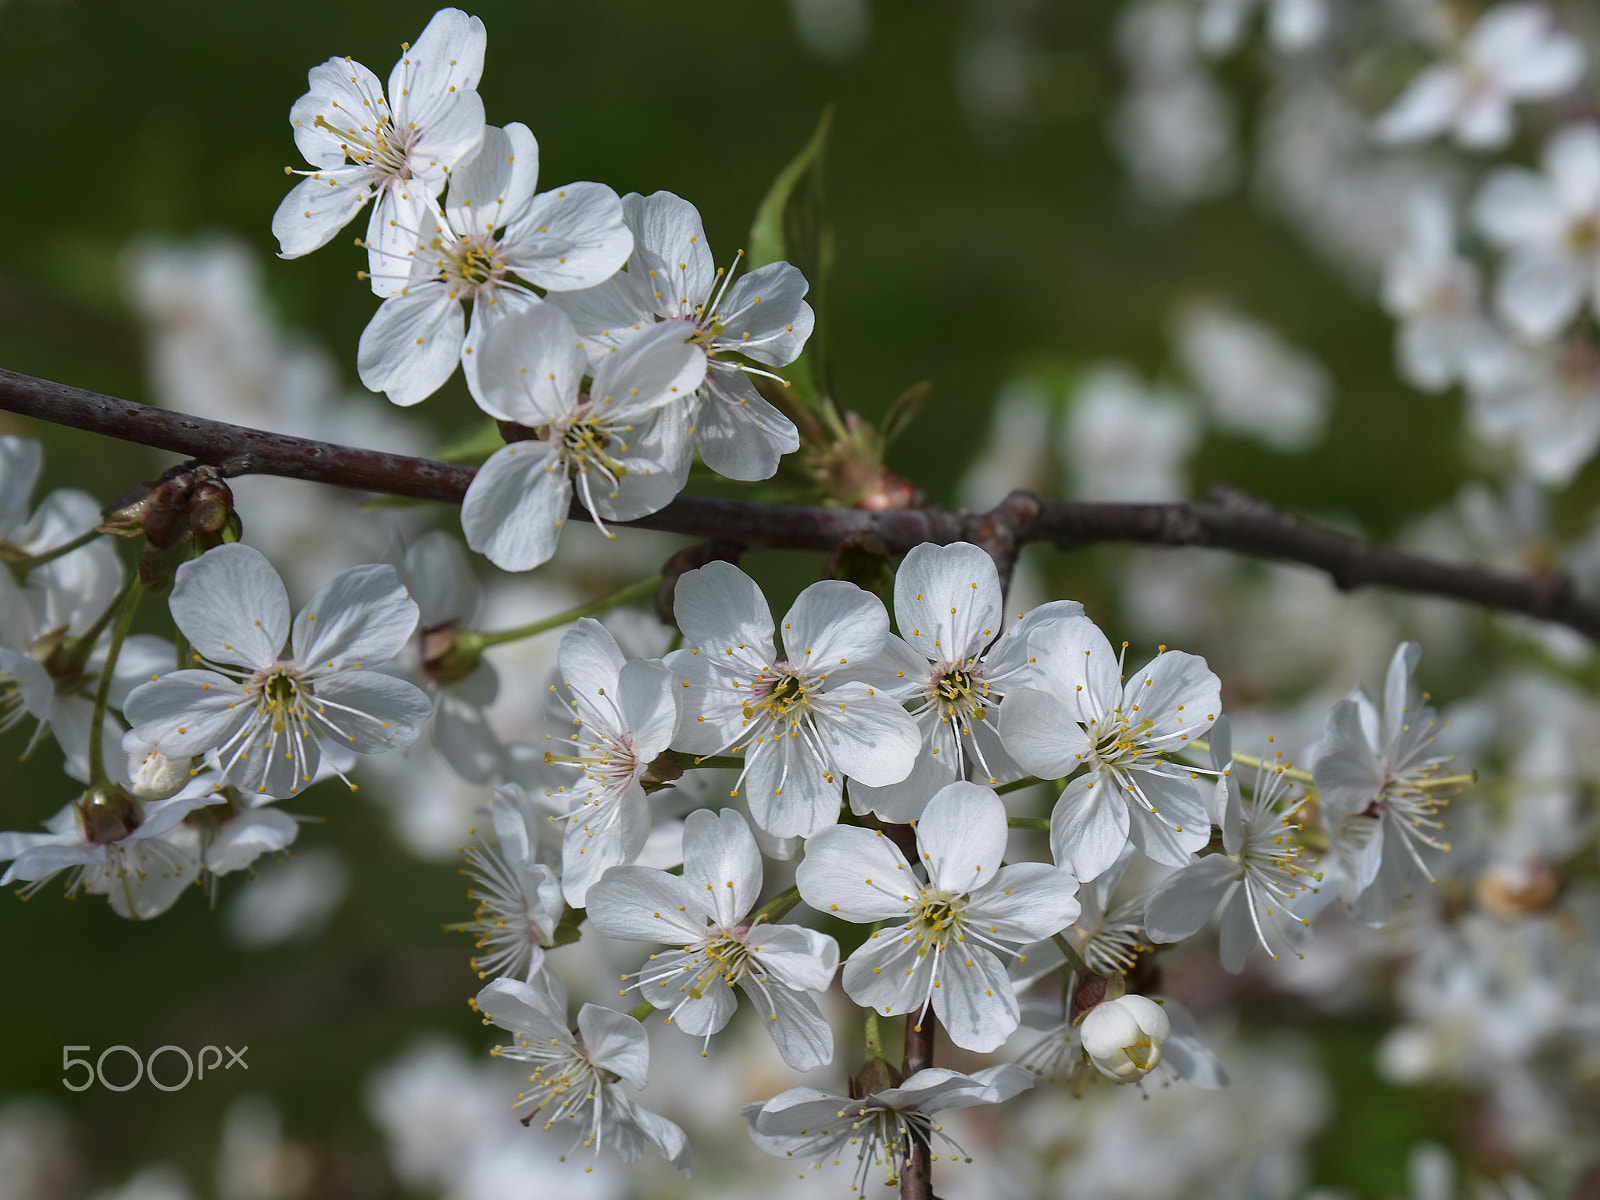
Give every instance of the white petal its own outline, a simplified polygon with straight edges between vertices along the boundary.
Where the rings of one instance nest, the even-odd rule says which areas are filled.
[[[217,876],[246,868],[262,855],[281,851],[294,842],[300,825],[292,817],[275,808],[264,807],[237,814],[222,824],[204,850],[204,867]]]
[[[765,831],[779,837],[808,837],[836,822],[842,798],[842,782],[820,759],[804,737],[777,735],[764,744],[758,743],[746,749],[747,764],[740,790],[747,800],[753,821]],[[818,740],[829,741],[832,729]]]
[[[792,924],[782,923],[755,927],[750,938],[751,949],[761,968],[780,988],[825,991],[830,985],[839,963],[839,949],[833,938],[819,931]]]
[[[975,1052],[984,1053],[997,1049],[1020,1024],[1020,1011],[1015,992],[999,959],[986,949],[975,945],[952,945],[947,951],[942,977],[933,992],[935,1012],[955,1045]]]
[[[501,772],[503,754],[502,748],[481,707],[446,691],[440,695],[432,729],[434,746],[451,770],[469,783],[485,784]]]
[[[651,761],[672,743],[679,717],[678,694],[682,687],[675,688],[671,671],[659,660],[634,659],[627,663],[619,674],[617,686],[619,706],[636,754],[645,762]]]
[[[1177,942],[1194,935],[1205,925],[1229,890],[1237,883],[1240,873],[1238,864],[1225,855],[1213,854],[1201,858],[1170,876],[1153,891],[1148,899],[1145,916],[1146,932],[1154,942]]]
[[[635,783],[618,799],[611,801],[604,810],[589,809],[569,823],[562,843],[562,889],[567,902],[574,907],[584,907],[589,890],[610,867],[631,863],[643,848],[649,835],[650,819],[644,791]]]
[[[450,378],[461,359],[466,325],[460,301],[451,297],[448,283],[430,281],[411,287],[407,293],[388,296],[363,332],[358,347],[358,370],[362,383],[371,390],[385,393],[392,403],[410,407],[433,394]]]
[[[571,485],[563,463],[540,442],[517,442],[495,452],[473,477],[463,502],[461,520],[467,544],[506,571],[527,571],[549,560],[553,554],[570,506]]]
[[[641,1023],[630,1016],[593,1004],[585,1004],[579,1011],[577,1023],[588,1058],[596,1065],[612,1072],[637,1088],[643,1089],[648,1082],[649,1050],[648,1036]]]
[[[912,549],[903,560],[895,579],[895,615],[902,636],[926,658],[934,662],[958,662],[975,659],[1001,631],[1003,611],[997,570],[989,554],[971,543],[960,542],[941,547],[926,542]]]
[[[240,543],[220,545],[178,568],[169,604],[173,618],[196,652],[214,662],[261,668],[276,661],[290,633],[288,596],[280,577],[260,551]]]
[[[1076,723],[1081,705],[1041,691],[1021,689],[1008,692],[1000,706],[999,727],[1003,746],[1020,766],[1041,779],[1063,778],[1084,764],[1090,755],[1092,746],[1086,732]]]
[[[514,123],[502,128],[486,127],[480,151],[471,161],[452,171],[444,212],[452,229],[459,232],[492,233],[517,217],[534,198],[539,164],[538,142],[525,124]]]
[[[591,288],[614,275],[628,259],[633,247],[633,235],[623,222],[622,204],[613,190],[601,183],[571,183],[539,195],[506,232],[502,247],[508,266],[527,281],[547,290],[557,292]]]
[[[740,983],[758,1008],[768,1010],[763,1012],[768,1030],[784,1062],[793,1070],[808,1071],[832,1062],[834,1047],[831,1028],[810,996],[781,986],[769,986],[759,991],[748,979]]]
[[[1463,96],[1463,84],[1457,73],[1448,67],[1434,66],[1425,69],[1416,76],[1394,105],[1378,118],[1374,125],[1374,132],[1380,140],[1392,143],[1419,141],[1432,136],[1448,126]]]
[[[418,608],[401,584],[394,568],[388,564],[371,564],[344,571],[318,591],[295,620],[291,640],[298,660],[307,668],[319,671],[379,666],[391,660],[405,647],[417,625]]]
[[[771,612],[763,593],[751,578],[729,562],[714,561],[684,574],[676,581],[674,611],[676,619],[689,644],[700,649],[701,654],[736,660],[758,670],[776,660]]]
[[[1508,167],[1495,171],[1478,193],[1473,205],[1473,216],[1478,227],[1490,242],[1502,247],[1526,244],[1550,244],[1565,223],[1565,215],[1554,187],[1547,178],[1524,168]]]
[[[372,196],[365,168],[350,167],[323,171],[316,175],[305,177],[286,195],[273,216],[272,230],[280,245],[280,257],[291,258],[302,256],[325,245],[345,227]]]
[[[1059,798],[1052,812],[1050,835],[1051,850],[1057,864],[1070,870],[1082,882],[1090,881],[1113,866],[1128,840],[1130,814],[1117,789],[1104,777],[1089,776],[1074,779]]]
[[[31,495],[39,474],[42,458],[41,443],[35,439],[0,435],[0,539],[13,540],[13,536],[27,520]]]
[[[814,327],[814,312],[804,300],[809,285],[799,270],[787,262],[773,262],[753,270],[738,280],[718,307],[718,319],[725,329],[718,336],[718,344],[770,366],[782,367],[793,362],[801,352]]]
[[[895,1015],[919,1010],[931,988],[934,965],[934,954],[918,955],[908,926],[890,926],[873,932],[851,955],[844,965],[842,984],[847,995],[860,1006],[874,1008],[882,1015]]]
[[[551,304],[536,304],[495,321],[486,331],[474,356],[477,388],[473,395],[480,408],[494,417],[536,427],[562,417],[576,406],[579,385],[586,363],[577,334],[566,314]]]
[[[909,774],[923,743],[915,722],[889,695],[872,693],[868,685],[854,681],[829,690],[819,701],[815,721],[820,738],[838,768],[851,778],[875,787],[898,782]]]
[[[1496,285],[1495,300],[1498,314],[1518,332],[1535,341],[1548,341],[1561,332],[1578,312],[1591,288],[1592,267],[1581,259],[1559,250],[1539,248],[1507,255]]]
[[[476,90],[482,75],[486,46],[486,32],[481,20],[454,8],[440,9],[390,72],[388,92],[398,128],[414,125],[421,129],[453,125],[457,119],[454,112],[468,97],[476,99]],[[464,146],[461,161],[468,161],[477,148],[474,144],[469,153]],[[482,114],[479,101],[477,122],[481,141]]]
[[[376,754],[407,747],[415,741],[432,716],[433,708],[425,693],[406,681],[382,673],[351,670],[322,677],[315,681],[315,697],[319,711],[340,735],[331,739],[336,746],[344,746],[355,753]]]
[[[727,478],[749,481],[767,479],[776,473],[781,457],[799,450],[799,435],[794,423],[760,395],[747,374],[732,364],[721,360],[710,363],[700,390],[694,434],[706,466]]]
[[[629,340],[622,348],[610,354],[596,367],[591,391],[597,414],[601,419],[624,420],[678,402],[686,407],[704,377],[707,359],[702,349],[686,340],[691,331],[684,323],[664,322]],[[561,311],[546,304],[545,309]]]
[[[1361,813],[1379,796],[1383,785],[1383,770],[1370,745],[1361,724],[1359,707],[1352,699],[1338,701],[1330,713],[1326,730],[1317,747],[1312,764],[1312,772],[1322,803],[1338,812]]]
[[[817,833],[806,842],[805,855],[796,869],[796,884],[807,904],[822,913],[858,923],[878,922],[905,915],[909,901],[906,896],[917,893],[918,883],[893,842],[880,832],[854,827],[834,825]]]
[[[609,713],[612,707],[604,698],[609,694],[615,698],[618,676],[626,660],[614,637],[599,621],[587,617],[579,619],[563,636],[558,649],[558,662],[563,682],[590,712]],[[615,721],[605,721],[606,726],[615,726]]]
[[[934,887],[955,893],[975,892],[994,877],[1004,855],[1007,835],[1005,805],[991,789],[960,780],[945,787],[929,801],[916,830],[917,847]]]
[[[634,865],[612,866],[599,881],[589,888],[585,905],[589,920],[605,936],[625,940],[670,944],[697,941],[705,936],[707,918],[716,916],[716,908],[700,888],[665,871]]]
[[[1078,882],[1070,872],[1044,863],[1025,862],[1012,864],[1001,869],[989,885],[969,898],[968,915],[973,922],[983,927],[988,936],[1009,942],[1029,943],[1051,937],[1077,920],[1082,907],[1077,897]]]
[[[683,881],[705,902],[709,903],[721,926],[731,928],[750,911],[760,893],[763,876],[762,858],[744,817],[733,809],[724,809],[719,813],[701,809],[689,814],[684,823],[683,844],[684,864]]]
[[[170,673],[130,692],[123,712],[139,739],[159,749],[168,758],[188,757],[222,745],[253,711],[242,688],[234,681],[210,671],[189,669]]]
[[[795,668],[813,676],[834,671],[852,659],[869,659],[882,650],[888,636],[888,616],[881,601],[871,593],[845,580],[822,580],[805,588],[783,619],[782,638],[786,655]]]
[[[647,197],[631,194],[623,198],[625,218],[634,235],[636,246],[658,257],[669,273],[657,283],[663,292],[663,302],[687,313],[708,297],[716,280],[715,269],[699,215],[693,205],[670,192],[659,191]]]

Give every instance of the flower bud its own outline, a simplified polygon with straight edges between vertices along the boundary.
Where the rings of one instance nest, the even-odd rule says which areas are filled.
[[[1170,1020],[1159,1004],[1141,995],[1130,994],[1098,1005],[1084,1017],[1081,1029],[1082,1044],[1094,1066],[1104,1075],[1119,1082],[1132,1082],[1142,1078],[1161,1062],[1163,1045],[1172,1033]]]
[[[122,738],[122,749],[128,759],[128,773],[133,794],[143,801],[160,801],[177,794],[190,780],[190,758],[169,758],[158,751],[155,746],[138,739],[131,730]]]
[[[114,783],[103,783],[89,787],[75,803],[76,815],[86,842],[91,845],[107,845],[121,840],[138,827],[142,820],[138,804],[126,790]]]

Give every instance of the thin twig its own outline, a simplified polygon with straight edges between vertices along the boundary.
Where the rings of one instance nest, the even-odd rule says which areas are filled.
[[[891,553],[902,554],[921,542],[970,541],[987,549],[1007,575],[1019,548],[1029,542],[1047,542],[1066,549],[1109,543],[1204,547],[1299,564],[1324,571],[1340,589],[1375,587],[1445,597],[1562,624],[1600,642],[1600,604],[1577,597],[1570,578],[1562,575],[1513,575],[1414,555],[1298,520],[1265,502],[1222,489],[1211,504],[1086,502],[1045,498],[1018,491],[987,513],[969,513],[930,507],[870,511],[821,507],[793,507],[682,495],[658,512],[625,524],[765,549],[831,550],[846,538],[875,535]],[[459,504],[475,472],[470,467],[286,436],[175,413],[0,369],[0,409],[174,452],[217,466],[227,475],[266,474],[314,481],[378,493]],[[573,517],[586,515],[575,502]]]

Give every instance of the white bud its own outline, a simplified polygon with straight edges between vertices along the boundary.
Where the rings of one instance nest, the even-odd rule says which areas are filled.
[[[1159,1004],[1143,996],[1130,994],[1098,1004],[1084,1018],[1081,1028],[1082,1043],[1094,1066],[1104,1075],[1119,1082],[1132,1082],[1142,1078],[1161,1062],[1163,1045],[1172,1033],[1170,1020]]]
[[[141,800],[156,801],[167,799],[179,792],[190,780],[190,758],[170,758],[162,754],[151,744],[138,739],[131,730],[123,736],[122,748],[128,759],[128,773],[131,791]]]

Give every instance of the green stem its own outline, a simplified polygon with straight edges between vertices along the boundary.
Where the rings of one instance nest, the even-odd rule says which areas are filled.
[[[63,647],[65,658],[76,667],[80,667],[90,657],[100,636],[124,607],[136,587],[143,588],[135,571],[92,625],[81,635],[68,641]]]
[[[573,622],[583,617],[636,601],[653,595],[660,585],[663,577],[659,575],[631,585],[612,595],[535,622],[502,631],[461,630],[455,634],[456,646],[465,653],[474,654],[490,647],[529,638]]]
[[[656,1011],[654,1005],[647,1001],[644,1001],[634,1006],[627,1014],[636,1020],[642,1022],[654,1012]]]
[[[791,886],[759,908],[752,915],[749,923],[753,925],[760,920],[772,922],[780,920],[799,903],[801,898],[797,887]]]
[[[743,770],[746,761],[741,757],[730,755],[718,755],[716,756],[689,756],[692,760],[683,764],[687,767],[695,767],[711,769],[728,769]],[[680,752],[680,758],[684,757]]]
[[[878,1012],[873,1008],[868,1006],[865,1010],[863,1035],[864,1039],[864,1056],[869,1062],[874,1059],[885,1059],[882,1043]]]
[[[1063,934],[1058,933],[1051,936],[1056,946],[1061,950],[1069,965],[1081,980],[1085,979],[1094,974],[1077,951]]]
[[[62,557],[92,542],[105,535],[104,528],[97,526],[83,534],[47,551],[20,559],[9,564],[14,575],[20,582],[25,579],[31,570]]]
[[[997,787],[993,789],[998,795],[1003,795],[1045,782],[1035,777],[1028,776],[1023,778]]]
[[[1007,818],[1007,827],[1012,828],[1043,830],[1047,832],[1052,824],[1048,818],[1022,817],[1011,816]]]
[[[94,701],[90,726],[88,756],[91,788],[106,783],[103,755],[103,731],[110,687],[122,646],[130,627],[143,590],[135,573],[121,595],[124,600],[121,617],[117,624],[99,680]]]

